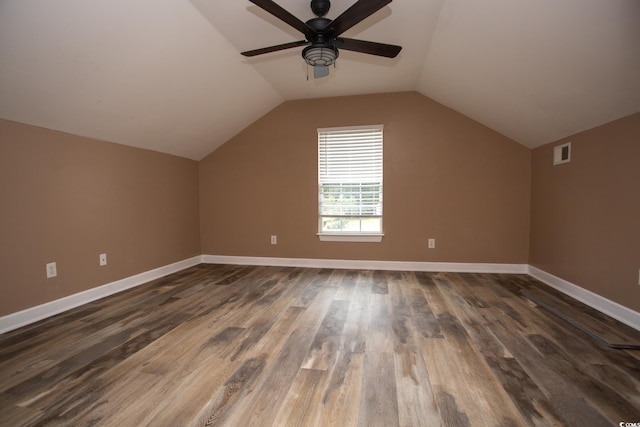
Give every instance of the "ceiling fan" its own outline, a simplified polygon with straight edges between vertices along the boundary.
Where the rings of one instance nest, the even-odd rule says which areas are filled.
[[[391,2],[393,0],[359,0],[334,20],[325,17],[330,8],[330,0],[311,0],[311,9],[316,16],[305,23],[271,0],[248,0],[256,5],[304,34],[305,40],[298,41],[242,52],[242,55],[249,57],[306,45],[302,52],[302,56],[308,64],[314,67],[314,78],[323,77],[329,74],[329,66],[333,64],[340,53],[338,49],[342,49],[390,58],[396,57],[401,50],[401,46],[380,43],[341,37],[338,36]]]

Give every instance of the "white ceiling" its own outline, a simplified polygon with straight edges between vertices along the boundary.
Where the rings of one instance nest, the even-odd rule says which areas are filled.
[[[640,0],[396,0],[343,35],[349,37],[400,45],[404,48],[394,60],[343,51],[328,78],[307,80],[307,68],[298,48],[251,58],[242,57],[239,52],[302,39],[296,31],[246,0],[0,0],[0,118],[200,160],[255,120],[285,100],[331,96],[416,90],[532,148],[640,111]],[[303,21],[312,18],[308,0],[275,0]],[[333,0],[328,18],[335,18],[355,0]]]

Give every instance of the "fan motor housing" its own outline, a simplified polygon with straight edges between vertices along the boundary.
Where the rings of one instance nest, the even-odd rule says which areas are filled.
[[[311,19],[306,22],[307,25],[316,30],[320,32],[323,29],[331,22],[331,20],[327,18],[321,17],[317,17]]]

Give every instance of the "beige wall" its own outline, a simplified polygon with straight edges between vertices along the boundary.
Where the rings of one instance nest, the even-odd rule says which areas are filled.
[[[0,316],[14,312],[200,254],[198,214],[198,162],[159,153],[98,141],[62,133],[0,120],[0,272]],[[46,280],[45,263],[57,261],[58,277]],[[98,254],[104,252],[108,254],[108,266],[98,267]]]
[[[640,312],[640,287],[637,283],[640,251],[640,166],[640,113],[531,151],[485,127],[415,92],[284,102],[200,162],[0,120],[0,272],[0,315],[8,314],[203,253],[221,255],[416,261],[528,263]],[[317,241],[317,127],[385,124],[384,238],[382,243],[337,243]],[[571,140],[572,163],[552,167],[553,146]],[[57,261],[59,277],[45,279],[45,263]],[[109,265],[98,267],[98,253],[107,252]],[[429,236],[437,239],[437,249],[426,249]],[[269,245],[269,235],[278,234],[278,245]]]
[[[535,149],[532,153],[532,195],[530,264],[632,309],[640,312],[640,289],[638,276],[640,267],[640,113]],[[552,166],[553,147],[569,141],[572,146],[571,163]]]
[[[200,201],[201,241],[203,254],[272,257],[502,263],[527,263],[530,189],[530,150],[474,121],[415,92],[410,92],[284,102],[200,162]],[[347,243],[319,242],[317,236],[317,127],[384,124],[384,238],[382,243]],[[436,249],[427,249],[427,240],[436,237]],[[278,235],[278,245],[270,245],[271,234]]]

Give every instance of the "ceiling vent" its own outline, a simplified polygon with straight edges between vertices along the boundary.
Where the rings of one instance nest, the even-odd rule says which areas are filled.
[[[554,147],[553,165],[556,165],[570,162],[571,154],[571,143],[567,141],[567,143]]]

